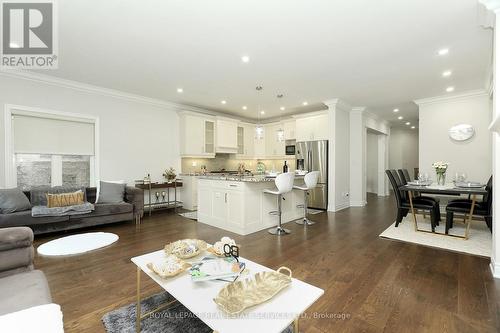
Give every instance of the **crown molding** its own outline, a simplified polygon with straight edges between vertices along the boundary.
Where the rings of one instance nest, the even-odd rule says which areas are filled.
[[[479,0],[479,3],[483,4],[487,9],[496,13],[496,12],[500,10],[500,0]]]
[[[367,108],[365,107],[354,107],[351,109],[351,113],[354,114],[363,114],[365,113]]]
[[[353,108],[348,103],[338,98],[329,100],[322,102],[329,108],[327,109],[338,108],[348,111],[349,111]]]
[[[438,103],[451,101],[464,99],[474,97],[484,96],[488,96],[488,92],[482,89],[477,90],[473,90],[466,92],[458,94],[448,95],[444,95],[427,98],[415,100],[414,99],[414,103],[418,105],[418,106]]]

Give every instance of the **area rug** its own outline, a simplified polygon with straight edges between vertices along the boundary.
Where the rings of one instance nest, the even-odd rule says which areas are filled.
[[[92,233],[86,233],[68,236],[56,239],[43,244],[38,247],[37,251],[40,255],[49,256],[55,256],[72,255],[84,253],[104,247],[116,242],[119,238],[116,234],[101,232],[94,232]]]
[[[193,212],[189,212],[179,213],[179,215],[193,220],[197,220],[197,211],[191,211]]]
[[[174,303],[172,306],[143,319],[141,322],[141,333],[212,333],[213,331],[191,312],[180,303]],[[136,304],[133,303],[107,313],[101,318],[107,333],[135,333],[136,313]],[[141,300],[141,312],[145,313],[154,309],[165,303],[174,300],[168,293],[160,293]],[[282,333],[293,333],[293,328],[291,326]]]
[[[413,217],[409,214],[396,228],[394,223],[378,236],[383,238],[422,245],[435,248],[445,249],[450,251],[464,253],[484,257],[490,257],[492,249],[492,236],[484,221],[471,221],[470,236],[468,240],[436,234],[414,231]],[[450,230],[449,234],[459,235],[463,236],[465,232],[465,225],[456,219],[454,223],[454,227]],[[418,215],[417,218],[419,229],[427,230],[431,230],[429,216],[424,220],[422,215]],[[444,233],[445,229],[445,221],[444,217],[435,231]]]

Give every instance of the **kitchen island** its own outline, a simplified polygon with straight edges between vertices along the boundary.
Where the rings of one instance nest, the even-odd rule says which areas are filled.
[[[277,196],[263,193],[263,189],[275,189],[274,179],[261,176],[223,176],[219,177],[209,176],[198,176],[198,222],[217,227],[241,235],[245,235],[277,226],[278,216],[269,214],[269,212],[277,210]],[[303,191],[294,190],[282,196],[286,199],[282,203],[282,224],[299,219],[303,216],[303,209],[296,206],[303,203]],[[298,185],[303,183],[302,177],[297,177],[295,181]]]

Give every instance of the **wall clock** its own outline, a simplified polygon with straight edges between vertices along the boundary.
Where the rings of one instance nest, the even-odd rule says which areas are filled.
[[[466,124],[461,124],[453,126],[449,130],[449,135],[452,140],[459,141],[464,141],[468,140],[474,136],[475,132],[475,131],[472,125]]]

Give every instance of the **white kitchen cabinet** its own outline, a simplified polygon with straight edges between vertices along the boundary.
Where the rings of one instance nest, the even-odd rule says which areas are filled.
[[[237,228],[243,227],[244,219],[243,213],[244,211],[243,207],[244,205],[244,194],[242,190],[230,190],[226,191],[226,197],[227,219],[227,223]]]
[[[237,121],[227,118],[217,118],[216,135],[216,152],[223,153],[237,153],[238,147],[238,125]]]
[[[213,223],[218,226],[220,225],[224,225],[227,219],[228,214],[227,213],[227,194],[225,190],[220,188],[216,188],[211,191],[212,199],[211,197],[212,207],[212,213]]]
[[[240,123],[238,126],[238,147],[237,158],[244,159],[250,159],[254,158],[254,143],[255,129],[255,125],[247,123]]]
[[[180,151],[182,157],[192,157],[211,158],[215,157],[214,134],[215,136],[215,119],[192,113],[180,113]],[[199,133],[202,135],[193,135],[193,133]]]
[[[180,189],[180,194],[183,207],[188,210],[197,210],[198,206],[198,187],[197,189],[198,180],[196,176],[188,175],[181,175],[180,177],[184,185]]]
[[[307,141],[328,140],[329,138],[328,114],[325,112],[323,113],[317,113],[309,115],[304,115],[296,116],[296,142]]]
[[[284,136],[285,140],[295,140],[296,138],[296,121],[294,118],[293,120],[285,121],[284,124]]]
[[[284,125],[281,123],[273,123],[265,126],[267,134],[265,138],[265,144],[266,156],[269,158],[277,157],[281,157],[285,155],[285,141],[278,141],[277,137],[277,133],[279,129],[284,129]]]
[[[265,158],[266,154],[266,140],[267,132],[266,127],[263,127],[263,134],[261,139],[257,138],[256,135],[253,136],[253,143],[254,153],[253,155],[257,158]],[[254,128],[254,132],[255,134],[255,129]]]

